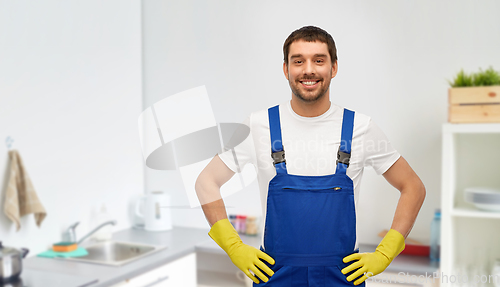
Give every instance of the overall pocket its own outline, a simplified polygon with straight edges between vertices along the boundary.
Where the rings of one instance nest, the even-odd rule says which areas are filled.
[[[271,268],[271,269],[275,273],[271,276],[267,282],[263,282],[258,276],[254,276],[259,280],[258,284],[254,282],[253,285],[254,287],[269,286],[275,287],[276,286],[292,286],[291,281],[292,277],[291,270],[292,266],[276,265],[271,265],[266,262],[265,262],[267,266]],[[268,275],[266,273],[259,269],[264,275]]]
[[[363,275],[359,276],[359,277],[354,279],[351,281],[347,281],[347,277],[354,273],[357,269],[354,270],[346,274],[342,274],[341,270],[345,268],[351,264],[357,262],[355,261],[351,261],[346,263],[342,262],[336,266],[330,267],[331,273],[332,271],[332,276],[337,277],[335,278],[343,283],[343,285],[334,285],[337,286],[365,286],[365,282],[362,282],[364,283],[358,285],[354,285],[354,282]]]

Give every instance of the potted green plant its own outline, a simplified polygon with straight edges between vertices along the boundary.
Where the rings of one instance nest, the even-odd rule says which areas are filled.
[[[449,116],[448,121],[454,123],[466,123],[489,122],[500,122],[500,74],[491,67],[484,71],[480,69],[479,72],[468,74],[461,70],[452,81],[448,81],[451,87],[449,89]]]

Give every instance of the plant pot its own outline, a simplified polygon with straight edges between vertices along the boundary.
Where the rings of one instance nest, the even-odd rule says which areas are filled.
[[[451,123],[485,123],[500,122],[500,85],[494,86],[467,87],[451,88],[449,90],[449,114],[448,121]]]

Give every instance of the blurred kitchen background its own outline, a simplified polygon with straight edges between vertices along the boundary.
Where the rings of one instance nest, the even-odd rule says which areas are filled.
[[[144,109],[175,93],[205,85],[216,121],[240,123],[251,113],[285,101],[292,96],[282,70],[284,40],[294,30],[306,25],[315,25],[327,30],[336,42],[339,61],[338,75],[331,81],[331,102],[371,116],[424,182],[427,190],[427,197],[409,237],[429,245],[431,223],[436,209],[441,207],[442,127],[448,120],[448,83],[460,70],[473,71],[490,67],[500,70],[500,2],[495,0],[389,1],[172,1],[147,0],[69,1],[0,1],[0,139],[13,138],[12,148],[19,151],[37,193],[48,214],[39,229],[31,216],[23,216],[19,232],[2,211],[0,218],[0,238],[6,244],[31,248],[32,256],[60,240],[61,233],[74,222],[80,221],[79,233],[83,234],[91,229],[90,216],[104,204],[118,223],[112,230],[117,231],[129,228],[136,222],[131,211],[136,199],[144,193],[159,190],[170,193],[172,223],[174,227],[209,228],[201,208],[190,208],[179,171],[158,171],[146,167],[142,156],[138,130],[138,117]],[[362,180],[358,219],[360,243],[376,244],[380,241],[379,232],[390,227],[400,193],[371,169],[366,169]],[[229,213],[260,216],[261,212],[257,181],[225,200]],[[0,168],[2,192],[6,189],[9,159],[7,146],[0,143]],[[498,138],[480,137],[481,146],[486,145],[495,156]],[[498,162],[492,162],[480,168],[498,171]],[[489,183],[500,185],[496,178]],[[470,152],[475,151],[472,138]],[[0,207],[5,203],[2,193]]]

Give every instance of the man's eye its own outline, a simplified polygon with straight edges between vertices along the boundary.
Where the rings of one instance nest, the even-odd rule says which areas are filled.
[[[301,64],[303,62],[299,60],[296,60],[295,63],[297,64]]]
[[[324,62],[322,61],[324,60],[318,60],[315,62],[320,63]]]

